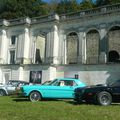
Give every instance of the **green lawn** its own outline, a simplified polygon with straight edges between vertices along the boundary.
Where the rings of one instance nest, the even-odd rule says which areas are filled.
[[[56,101],[42,101],[35,103],[29,102],[28,100],[24,99],[17,99],[10,96],[6,96],[8,97],[0,97],[0,120],[119,120],[120,118],[120,106],[119,104],[115,104],[110,106],[102,107],[104,106],[90,105],[84,104],[80,105],[76,105],[71,101],[66,100]]]

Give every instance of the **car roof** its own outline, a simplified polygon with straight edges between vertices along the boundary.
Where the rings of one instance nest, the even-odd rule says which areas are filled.
[[[28,83],[30,82],[19,80],[10,80],[7,82],[21,82]]]

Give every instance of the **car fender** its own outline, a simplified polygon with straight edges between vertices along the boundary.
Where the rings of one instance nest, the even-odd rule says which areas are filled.
[[[7,96],[8,94],[8,93],[6,89],[4,88],[0,88],[0,90],[3,90],[4,91]]]
[[[30,93],[34,91],[39,92],[42,98],[42,93],[38,90],[31,90],[28,95],[29,97],[30,95]]]
[[[110,93],[113,98],[112,92],[111,94],[111,91],[107,90],[100,90],[102,91],[98,91],[95,96],[96,100],[97,99],[97,95],[101,92],[106,92]]]

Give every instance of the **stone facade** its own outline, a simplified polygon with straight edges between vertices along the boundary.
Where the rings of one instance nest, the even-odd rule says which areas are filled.
[[[120,4],[110,6],[84,11],[62,15],[52,14],[48,16],[39,17],[33,18],[25,18],[13,20],[1,20],[0,23],[0,83],[4,83],[10,79],[15,80],[23,80],[32,82],[37,80],[41,82],[48,80],[52,80],[57,77],[75,77],[76,74],[84,81],[89,84],[93,84],[109,82],[120,78],[119,72],[120,70],[120,44]]]

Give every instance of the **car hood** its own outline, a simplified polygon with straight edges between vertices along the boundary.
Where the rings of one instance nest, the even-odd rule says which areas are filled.
[[[81,88],[81,87],[75,89],[75,92],[88,89],[90,89],[94,88],[92,89],[97,88],[102,88],[109,87],[105,84],[96,84],[98,85],[94,85],[86,86]]]

